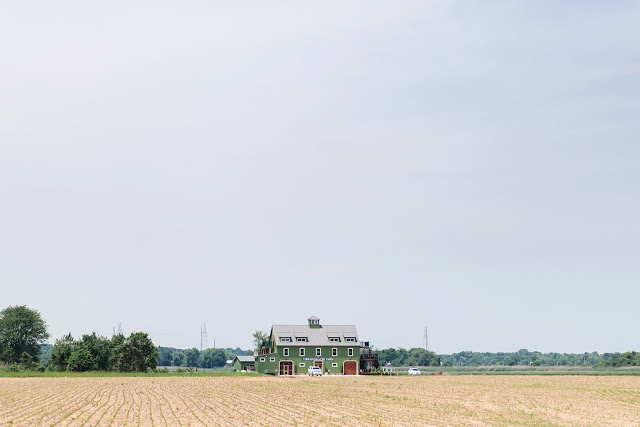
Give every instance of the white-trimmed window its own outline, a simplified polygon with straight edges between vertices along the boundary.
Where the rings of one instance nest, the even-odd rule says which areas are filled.
[[[321,348],[316,348],[316,357],[320,357],[321,355]]]
[[[338,366],[338,364],[336,363],[332,363],[332,367],[335,368],[339,367]]]
[[[345,342],[356,342],[356,338],[354,337],[345,337]]]
[[[270,362],[275,362],[276,360],[276,358],[274,357],[270,357]]]
[[[299,351],[299,356],[305,356],[305,348],[300,348]]]
[[[265,362],[265,358],[263,357],[261,357],[260,360],[260,362]]]
[[[289,356],[289,348],[283,348],[283,356]]]
[[[330,337],[329,340],[331,342],[340,342],[340,338],[338,337]]]
[[[354,352],[353,353],[353,348],[348,348],[348,356],[351,357],[353,356]]]
[[[305,367],[305,363],[304,362],[300,362],[299,365],[299,367]]]
[[[306,337],[296,337],[296,341],[299,342],[308,342],[308,338]]]
[[[280,341],[283,342],[291,342],[291,338],[289,337],[280,337]]]
[[[332,356],[335,357],[338,355],[338,349],[336,348],[332,348]]]

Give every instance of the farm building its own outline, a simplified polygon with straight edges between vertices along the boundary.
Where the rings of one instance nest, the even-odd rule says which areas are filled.
[[[357,375],[360,368],[360,345],[356,327],[352,325],[321,325],[318,317],[312,316],[306,325],[272,325],[268,345],[262,347],[260,354],[256,356],[256,371],[263,373],[272,373],[278,375],[289,375],[306,373],[309,366],[319,366],[325,374],[329,373],[334,374]]]
[[[241,370],[250,371],[255,371],[255,356],[235,356],[233,363],[234,369],[237,371],[243,371]]]

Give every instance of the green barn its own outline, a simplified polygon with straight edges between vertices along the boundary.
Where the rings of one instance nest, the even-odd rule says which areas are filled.
[[[270,333],[269,344],[263,347],[255,362],[257,372],[283,375],[306,374],[309,366],[319,366],[325,374],[359,375],[360,350],[360,345],[356,327],[352,325],[321,325],[319,317],[311,316],[306,325],[273,325]]]
[[[235,371],[255,371],[255,356],[236,356],[233,362],[233,364]]]

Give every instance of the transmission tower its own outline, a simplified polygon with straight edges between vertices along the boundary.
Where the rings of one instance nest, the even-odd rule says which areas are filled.
[[[121,322],[118,322],[118,332],[117,330],[118,335],[121,335],[122,333]]]
[[[202,326],[201,324],[201,346],[200,350],[202,351],[207,348],[207,339],[208,341],[207,335],[206,324],[205,322]]]
[[[424,331],[423,345],[425,350],[428,350],[428,333],[426,325]]]

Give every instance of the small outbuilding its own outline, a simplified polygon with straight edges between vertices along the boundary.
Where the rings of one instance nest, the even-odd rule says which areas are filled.
[[[237,371],[255,371],[255,356],[236,356],[233,362],[234,369]]]

